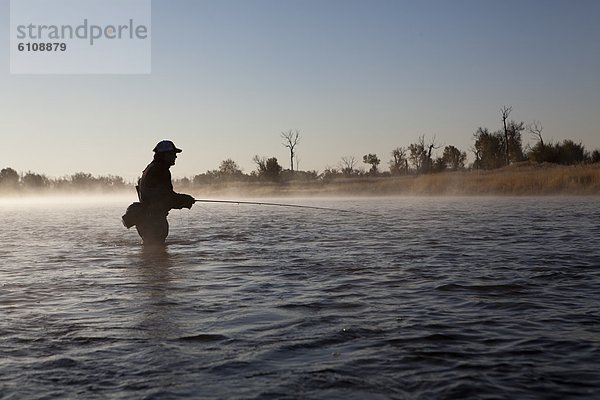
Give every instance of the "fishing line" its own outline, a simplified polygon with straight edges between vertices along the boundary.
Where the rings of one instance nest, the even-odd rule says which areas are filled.
[[[295,208],[313,209],[317,210],[338,212],[345,213],[357,213],[364,214],[363,212],[350,210],[341,209],[325,207],[312,206],[292,204],[281,203],[261,202],[241,201],[233,200],[221,200],[199,199],[194,199],[194,203],[214,203],[237,204],[237,205],[244,204],[252,205],[286,207]]]

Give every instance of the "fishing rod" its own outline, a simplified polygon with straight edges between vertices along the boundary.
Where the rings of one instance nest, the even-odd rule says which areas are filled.
[[[221,200],[199,199],[194,199],[194,203],[214,203],[237,204],[237,205],[242,204],[254,205],[269,206],[288,207],[295,208],[314,209],[318,210],[339,212],[352,213],[362,213],[359,211],[355,211],[340,209],[324,207],[302,205],[292,204],[279,203],[263,202],[239,201],[235,200]]]

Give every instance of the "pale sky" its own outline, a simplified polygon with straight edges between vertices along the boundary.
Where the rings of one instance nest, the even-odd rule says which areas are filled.
[[[172,171],[174,177],[190,176],[217,168],[221,160],[232,158],[248,173],[254,169],[253,155],[276,157],[285,168],[289,168],[289,155],[279,136],[281,132],[297,128],[302,134],[297,150],[302,170],[319,170],[337,166],[341,157],[377,153],[385,170],[392,149],[415,142],[419,136],[436,137],[439,144],[455,146],[469,153],[474,132],[481,125],[495,131],[501,127],[500,108],[505,104],[513,107],[512,119],[528,123],[538,119],[543,124],[545,141],[569,139],[583,143],[589,151],[600,147],[600,0],[441,1],[325,0],[239,0],[235,1],[161,0],[152,1],[152,73],[148,75],[11,75],[9,65],[9,0],[0,0],[0,40],[4,48],[0,55],[0,130],[2,151],[0,166],[58,177],[82,171],[98,175],[114,174],[133,181],[152,158],[152,148],[161,139],[172,139],[183,151]]]

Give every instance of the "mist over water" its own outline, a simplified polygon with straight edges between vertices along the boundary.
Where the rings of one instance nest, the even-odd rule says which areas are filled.
[[[598,197],[537,198],[404,198],[376,199],[303,199],[288,202],[369,212],[360,214],[241,205],[208,204],[170,213],[171,232],[165,250],[144,249],[134,229],[128,231],[119,223],[128,201],[37,204],[0,203],[0,392],[0,398],[314,398],[318,399],[457,398],[594,398],[600,389],[600,214]]]

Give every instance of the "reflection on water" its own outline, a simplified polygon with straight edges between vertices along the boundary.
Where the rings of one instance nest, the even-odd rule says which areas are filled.
[[[170,255],[166,246],[141,246],[139,267],[133,269],[137,275],[140,290],[137,292],[139,305],[139,321],[136,326],[142,333],[154,338],[166,338],[175,337],[181,332],[173,316],[175,312],[173,303],[169,299],[172,288],[171,282],[173,278],[173,266]]]
[[[596,245],[600,232],[600,208],[595,198],[414,199],[401,198],[377,200],[302,200],[309,204],[367,211],[371,214],[339,214],[316,211],[211,205],[171,214],[171,234],[164,248],[142,247],[137,232],[122,229],[119,218],[127,204],[26,206],[4,205],[0,206],[0,316],[0,396],[11,398],[252,398],[593,398],[600,388],[600,251]]]

